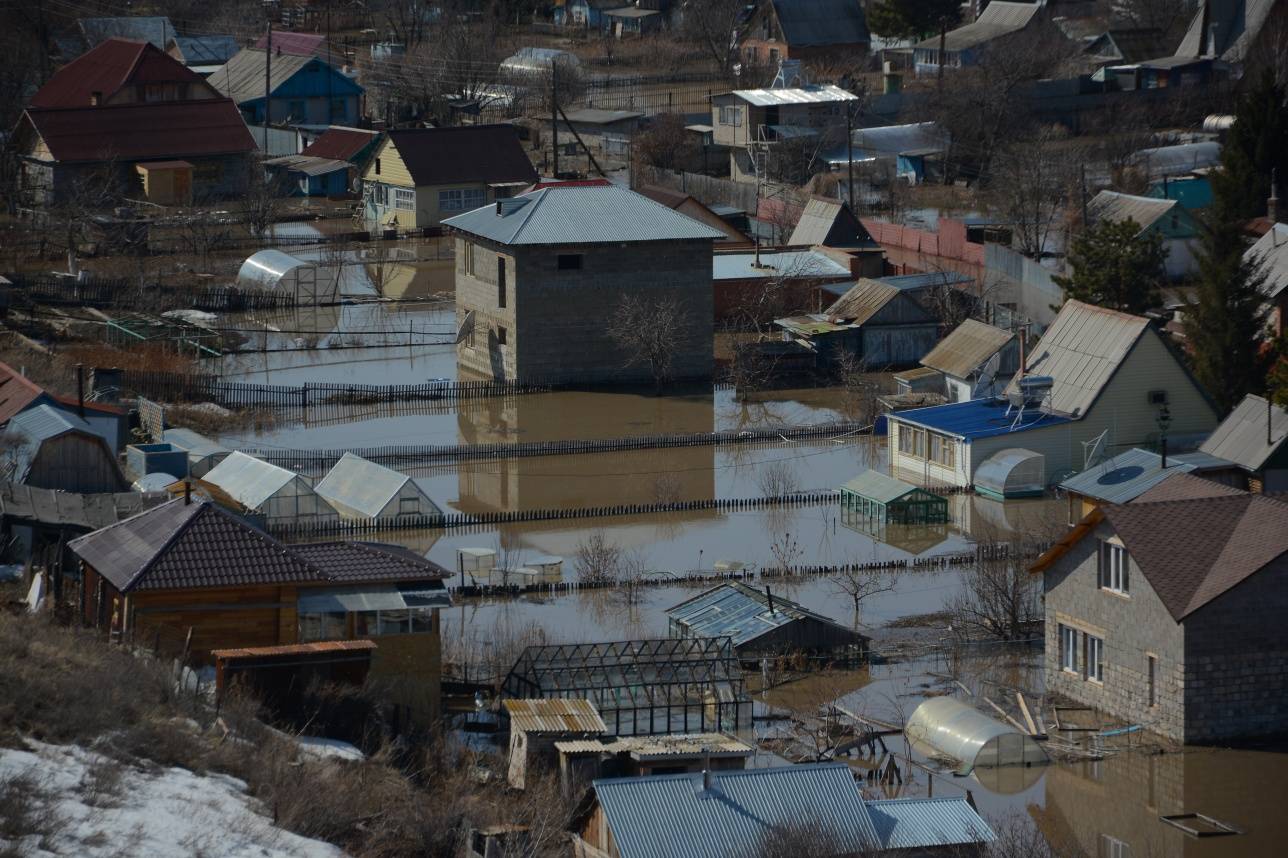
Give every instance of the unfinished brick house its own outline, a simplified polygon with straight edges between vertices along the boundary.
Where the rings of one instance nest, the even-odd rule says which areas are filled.
[[[1288,637],[1282,629],[1288,606],[1288,502],[1219,487],[1221,497],[1197,488],[1206,481],[1184,475],[1169,480],[1127,505],[1104,505],[1092,511],[1031,568],[1044,575],[1047,686],[1048,690],[1181,742],[1208,743],[1288,731]]]

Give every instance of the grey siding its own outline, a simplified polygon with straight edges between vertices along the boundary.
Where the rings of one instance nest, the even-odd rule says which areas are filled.
[[[24,483],[33,487],[84,493],[99,493],[127,491],[128,487],[115,460],[110,456],[102,439],[69,433],[43,441],[35,455]]]

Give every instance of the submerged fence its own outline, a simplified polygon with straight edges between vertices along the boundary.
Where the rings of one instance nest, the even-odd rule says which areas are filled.
[[[681,433],[583,440],[568,440],[462,445],[404,445],[326,450],[249,449],[245,453],[300,473],[318,474],[330,468],[347,452],[392,468],[402,468],[465,461],[557,455],[568,455],[650,449],[732,445],[833,438],[867,433],[871,427],[865,423],[843,421],[827,423],[694,433]]]
[[[293,295],[259,290],[245,290],[227,285],[188,289],[154,283],[144,283],[130,278],[74,277],[55,274],[21,274],[8,277],[13,285],[13,296],[35,304],[127,309],[152,309],[173,306],[189,307],[210,312],[239,312],[251,310],[276,310],[293,308],[296,303]]]

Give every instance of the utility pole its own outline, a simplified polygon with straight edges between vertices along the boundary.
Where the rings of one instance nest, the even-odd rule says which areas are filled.
[[[551,62],[551,123],[552,145],[552,178],[558,178],[559,172],[558,131],[557,69],[558,57],[552,57]]]
[[[272,44],[272,21],[270,17],[266,22],[267,36],[265,50],[266,57],[265,70],[265,101],[263,143],[263,155],[267,159],[269,151],[269,126],[271,119],[271,62],[273,45]]]
[[[331,41],[331,0],[327,0],[325,15],[327,68],[327,100],[328,108],[327,113],[328,125],[334,124],[333,107],[333,93]]]
[[[847,168],[848,202],[851,214],[855,216],[853,156],[852,133],[853,118],[850,106],[846,105],[846,134]]]

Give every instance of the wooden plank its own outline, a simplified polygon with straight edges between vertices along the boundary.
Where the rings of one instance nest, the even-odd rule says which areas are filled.
[[[981,698],[987,703],[1009,723],[1021,732],[1027,732],[1024,727],[1020,724],[993,701],[987,697]]]
[[[1027,706],[1025,698],[1022,692],[1017,691],[1016,696],[1021,712],[1029,728],[1030,735],[1038,735],[1039,732],[1032,716]]]

